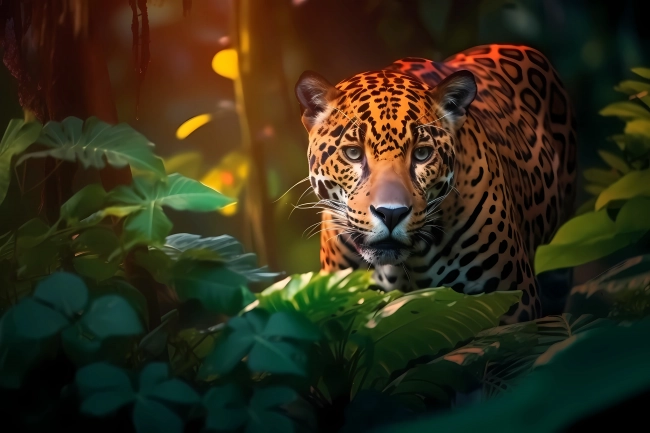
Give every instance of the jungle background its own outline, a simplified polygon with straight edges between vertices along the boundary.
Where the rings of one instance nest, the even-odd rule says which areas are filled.
[[[649,348],[650,234],[650,30],[641,0],[601,1],[519,0],[212,0],[0,0],[0,125],[8,125],[0,143],[0,416],[11,431],[122,431],[178,433],[182,431],[422,431],[584,431],[610,417],[639,420],[650,397]],[[333,82],[411,55],[439,60],[470,47],[488,43],[520,43],[538,48],[553,62],[572,99],[578,119],[579,180],[576,217],[562,227],[549,245],[539,248],[535,265],[547,293],[558,294],[547,318],[499,327],[499,317],[521,298],[517,291],[467,296],[442,287],[408,293],[376,291],[368,271],[317,275],[319,239],[308,235],[319,217],[314,209],[294,209],[307,195],[307,140],[292,87],[303,70],[315,70]]]
[[[200,0],[185,4],[180,0],[149,0],[148,9],[150,61],[141,81],[133,63],[132,9],[126,1],[95,2],[93,28],[97,49],[103,53],[110,77],[110,89],[119,121],[127,122],[154,142],[158,153],[166,158],[186,152],[199,152],[201,166],[194,169],[195,175],[204,176],[217,167],[210,180],[226,194],[237,196],[240,202],[235,212],[173,216],[178,231],[209,235],[228,233],[240,239],[274,270],[290,273],[311,271],[318,267],[319,238],[304,236],[304,230],[319,219],[315,211],[291,210],[308,185],[299,185],[278,202],[273,202],[307,174],[306,139],[293,89],[298,76],[306,69],[317,71],[333,83],[360,71],[382,67],[401,57],[416,56],[439,60],[471,46],[499,42],[529,44],[545,53],[558,71],[573,100],[578,119],[579,167],[603,166],[596,151],[613,145],[605,139],[621,129],[618,119],[601,117],[598,110],[621,97],[613,88],[620,81],[631,77],[630,68],[648,64],[650,32],[641,9],[643,1],[469,0],[454,2],[446,0],[328,0],[244,1],[238,18],[231,2]],[[216,53],[237,47],[238,33],[247,34],[249,69],[241,74],[243,93],[238,103],[235,80],[216,73],[212,66]],[[0,124],[6,124],[10,118],[23,116],[15,83],[6,67],[0,69]],[[185,121],[207,113],[212,119],[180,141],[176,132]],[[575,276],[578,284],[594,274],[589,266]],[[588,198],[581,176],[577,206]],[[242,162],[251,168],[239,176],[237,169]],[[255,149],[255,158],[242,159],[250,149]],[[18,218],[3,212],[3,224],[9,218]],[[257,202],[246,202],[247,191]],[[231,60],[224,56],[225,69]]]

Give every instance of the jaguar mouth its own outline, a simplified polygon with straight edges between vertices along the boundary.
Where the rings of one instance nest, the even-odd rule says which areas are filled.
[[[353,242],[356,249],[366,262],[376,266],[385,265],[399,265],[408,258],[410,254],[411,246],[392,238],[388,238],[370,243],[362,242]]]
[[[378,250],[394,250],[409,249],[409,246],[397,240],[393,239],[383,239],[385,240],[378,241],[370,244],[364,245],[365,247]]]

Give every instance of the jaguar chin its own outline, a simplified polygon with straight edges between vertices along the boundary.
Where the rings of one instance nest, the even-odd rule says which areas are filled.
[[[353,240],[354,236],[351,236],[350,239],[359,255],[369,264],[376,267],[386,265],[400,265],[406,261],[411,254],[411,246],[393,238],[387,238],[369,243],[364,243]]]

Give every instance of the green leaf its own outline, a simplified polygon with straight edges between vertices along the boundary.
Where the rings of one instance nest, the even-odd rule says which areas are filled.
[[[18,164],[29,158],[51,157],[68,161],[79,161],[85,169],[91,167],[102,170],[107,164],[117,168],[131,166],[137,169],[151,172],[163,180],[166,175],[162,160],[154,155],[151,143],[142,135],[126,124],[112,126],[92,116],[84,122],[79,118],[69,117],[60,122],[50,122],[45,125],[39,138],[38,142],[47,146],[52,149],[27,154],[20,158]]]
[[[102,186],[98,184],[91,184],[86,186],[76,193],[61,206],[60,213],[60,217],[66,220],[67,224],[71,226],[101,209],[106,199],[106,193]]]
[[[215,211],[234,201],[197,181],[185,178],[177,174],[168,176],[168,182],[157,181],[144,177],[135,177],[131,186],[119,186],[109,194],[108,201],[116,211],[120,210],[123,214],[128,216],[124,224],[127,243],[130,246],[141,243],[150,244],[162,244],[172,228],[172,224],[162,210],[162,206],[168,206],[176,210],[187,210],[199,212]],[[106,208],[93,218],[98,219],[105,217]]]
[[[183,420],[175,413],[163,404],[150,399],[138,399],[135,404],[133,415],[133,422],[137,433],[182,433],[184,428]]]
[[[85,308],[88,301],[88,291],[86,285],[82,279],[73,274],[65,272],[56,272],[39,282],[34,292],[34,299],[44,302],[71,319]]]
[[[594,184],[602,186],[608,186],[616,181],[622,177],[617,171],[604,169],[592,168],[583,170],[583,175],[585,179]]]
[[[127,301],[138,315],[144,324],[148,322],[148,308],[146,299],[140,291],[122,279],[118,278],[113,278],[91,286],[91,292],[92,300],[95,300],[106,295],[118,295]]]
[[[468,406],[461,411],[453,411],[377,429],[378,433],[409,431],[479,431],[510,433],[525,431],[538,432],[568,431],[575,428],[577,422],[593,415],[592,421],[597,421],[597,413],[603,413],[630,398],[640,395],[650,387],[650,371],[647,367],[647,360],[650,355],[650,344],[646,338],[650,330],[650,321],[645,320],[627,327],[615,326],[592,330],[589,335],[579,339],[556,356],[543,368],[536,369],[510,391],[479,405]],[[521,414],[544,413],[531,424],[530,417]]]
[[[625,134],[630,135],[640,135],[646,137],[650,137],[650,120],[644,119],[636,119],[634,120],[628,121],[624,130]]]
[[[101,417],[106,416],[116,411],[120,408],[130,403],[134,400],[134,393],[127,391],[107,391],[94,394],[84,399],[81,404],[80,409],[81,412],[88,415]]]
[[[293,313],[283,312],[279,312],[272,315],[260,336],[271,339],[276,338],[290,338],[307,341],[317,341],[322,337],[315,326],[308,320],[304,316]]]
[[[91,278],[96,281],[100,282],[114,276],[119,269],[119,263],[116,261],[107,261],[99,257],[86,256],[76,257],[71,261],[76,272],[87,278]]]
[[[623,200],[638,196],[650,196],[650,169],[639,171],[633,171],[624,176],[601,193],[596,203],[596,210],[603,209],[609,202],[616,200]]]
[[[210,388],[203,398],[203,404],[208,413],[205,423],[205,427],[209,430],[224,431],[236,430],[244,425],[248,419],[248,412],[240,389],[233,383],[221,386],[217,386]]]
[[[79,369],[76,374],[75,379],[76,384],[82,397],[85,397],[100,392],[112,391],[129,392],[133,393],[133,389],[130,381],[124,370],[107,363],[94,363]]]
[[[73,247],[76,254],[94,254],[106,258],[118,248],[119,248],[119,239],[112,230],[108,230],[104,228],[90,228],[79,234],[73,241]]]
[[[172,229],[173,225],[160,207],[156,207],[152,202],[147,207],[128,216],[124,223],[124,227],[125,243],[130,247],[137,244],[146,244],[151,243],[155,245],[161,244]]]
[[[367,338],[373,343],[374,351],[367,370],[355,378],[355,387],[370,388],[383,387],[393,371],[406,367],[410,360],[426,355],[434,355],[442,350],[452,348],[457,344],[474,336],[483,330],[497,325],[501,316],[513,305],[517,303],[521,296],[521,291],[496,292],[478,295],[467,295],[458,293],[451,289],[442,287],[415,291],[405,295],[393,301],[380,310],[376,315],[370,315],[365,326],[360,327],[355,337],[360,339]]]
[[[650,92],[650,84],[648,83],[632,80],[626,80],[619,83],[619,85],[614,88],[615,90],[629,95],[633,95],[638,94],[644,92]]]
[[[240,287],[246,285],[247,281],[245,277],[224,267],[198,262],[183,261],[175,265],[173,269],[173,283],[180,300],[198,299],[205,308],[211,311],[228,315],[234,315],[245,307],[243,293]]]
[[[120,205],[124,204],[131,205],[140,205],[144,207],[150,204],[157,206],[168,206],[176,210],[186,210],[198,212],[206,212],[215,211],[235,201],[227,197],[195,180],[189,179],[177,174],[171,174],[166,183],[160,181],[156,182],[146,178],[134,178],[132,186],[121,186],[112,191],[110,195],[111,202]]]
[[[597,201],[597,197],[592,197],[592,198],[588,200],[578,207],[575,212],[575,216],[577,216],[585,214],[585,213],[594,211],[596,202]]]
[[[598,152],[602,159],[611,167],[619,171],[624,174],[630,172],[630,169],[628,165],[624,160],[617,156],[609,152],[603,150],[599,150]]]
[[[226,374],[233,370],[238,363],[249,353],[254,343],[254,332],[233,332],[220,342],[218,342],[213,352],[206,357],[199,371],[199,377],[203,378],[207,378],[213,375],[221,375]],[[238,318],[234,318],[230,321],[245,320]]]
[[[519,347],[515,345],[506,353],[502,352],[493,358],[498,362],[491,363],[482,371],[481,380],[484,385],[484,394],[491,397],[504,391],[512,389],[535,368],[544,362],[544,357],[549,358],[571,344],[577,336],[597,328],[613,325],[613,322],[588,315],[574,316],[567,314],[557,316],[548,316],[531,322],[505,326],[485,331],[478,336],[482,339],[498,337],[498,341],[504,341],[503,337],[516,338],[525,343]],[[534,344],[529,344],[531,336],[534,340]]]
[[[402,294],[397,291],[385,293],[369,288],[374,283],[371,272],[346,270],[325,274],[318,274],[310,273],[293,275],[272,285],[257,296],[260,307],[272,312],[286,311],[293,312],[298,311],[314,323],[329,319],[334,315],[340,315],[353,309],[372,309],[388,302]]]
[[[616,102],[607,106],[599,112],[600,115],[605,116],[616,116],[625,119],[643,118],[650,119],[650,111],[641,105],[633,102],[624,101],[622,102]]]
[[[535,269],[536,273],[554,269],[580,265],[601,258],[638,240],[650,230],[650,219],[646,216],[650,215],[650,199],[642,197],[636,197],[624,204],[618,214],[615,222],[611,220],[606,209],[581,215],[570,220],[561,227],[548,245],[543,245],[538,248],[535,259]]]
[[[608,215],[606,209],[595,212],[590,212],[573,218],[566,223],[562,225],[549,244],[538,247],[535,257],[534,267],[536,274],[554,269],[576,266],[605,256],[627,245],[633,241],[631,236],[617,236],[615,223]]]
[[[25,298],[14,307],[13,316],[18,335],[25,338],[32,339],[42,339],[50,337],[61,331],[70,324],[65,316],[58,312],[30,298]]]
[[[177,379],[172,379],[159,384],[149,392],[148,391],[147,396],[163,400],[167,402],[186,405],[198,404],[201,400],[200,396],[189,385],[182,381]]]
[[[252,253],[245,253],[242,244],[231,236],[224,235],[216,237],[201,238],[200,236],[186,233],[181,233],[168,236],[162,249],[171,259],[178,261],[186,259],[191,260],[211,261],[222,263],[229,269],[246,277],[249,282],[267,281],[280,274],[268,272],[266,267],[257,268],[257,256]]]
[[[289,313],[275,313],[283,315],[271,323],[269,313],[263,310],[254,309],[241,316],[232,318],[228,323],[228,332],[216,346],[214,351],[206,357],[199,372],[199,377],[206,378],[216,375],[228,374],[248,353],[248,365],[250,370],[256,372],[267,372],[277,374],[285,374],[306,375],[307,357],[302,348],[297,345],[297,341],[312,341],[317,338],[318,334],[315,330],[289,329],[290,325],[301,326],[308,322],[294,318],[287,319]],[[287,340],[287,335],[292,336]]]
[[[281,341],[271,341],[257,336],[255,343],[248,356],[248,365],[250,370],[254,372],[267,372],[275,374],[288,374],[306,376],[307,356],[303,349],[297,347],[292,343]]]
[[[637,67],[631,69],[632,72],[644,78],[649,79],[650,79],[650,68]]]
[[[114,295],[107,295],[99,298],[92,302],[89,309],[82,317],[81,322],[88,330],[101,339],[116,336],[134,336],[143,333],[143,328],[137,314],[131,306],[124,298]]]
[[[155,280],[163,284],[168,285],[173,277],[172,268],[173,270],[173,262],[165,253],[157,249],[151,248],[147,251],[136,251],[134,258],[135,258],[135,263],[148,271]]]
[[[246,425],[245,432],[250,433],[275,432],[279,433],[295,431],[295,426],[289,418],[276,409],[280,406],[292,402],[298,397],[294,390],[283,387],[272,387],[255,389],[248,408],[240,391],[233,383],[223,386],[211,388],[202,401],[208,413],[205,426],[208,431],[233,431]]]
[[[22,152],[35,142],[39,135],[41,130],[41,124],[34,122],[26,122],[20,119],[12,119],[9,124],[0,142],[0,204],[4,201],[8,190],[13,172],[11,164],[13,156]]]
[[[18,229],[16,243],[15,247],[16,251],[16,259],[18,263],[18,277],[25,277],[37,276],[49,273],[51,269],[55,269],[58,262],[59,247],[51,240],[46,237],[50,229],[42,220],[35,218],[28,221]]]
[[[167,364],[160,362],[153,362],[146,365],[140,373],[139,382],[139,392],[145,395],[151,392],[158,385],[168,380],[169,374],[169,368]]]

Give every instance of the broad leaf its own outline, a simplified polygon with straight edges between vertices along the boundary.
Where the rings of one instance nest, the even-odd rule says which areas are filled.
[[[625,119],[643,118],[650,119],[650,111],[639,103],[623,101],[613,103],[607,106],[599,112],[600,115],[605,116],[616,116]]]
[[[136,313],[131,306],[124,298],[114,295],[107,295],[99,298],[92,302],[89,308],[82,317],[81,322],[87,329],[100,339],[117,336],[134,336],[143,333],[143,327]]]
[[[77,276],[73,274],[65,272],[56,272],[39,282],[34,292],[34,299],[44,302],[71,319],[77,314],[83,310],[87,303],[88,299],[88,290],[83,280]]]
[[[50,228],[41,220],[36,218],[26,222],[18,229],[15,250],[15,254],[18,265],[18,276],[23,277],[31,277],[49,273],[50,269],[57,269],[59,247],[48,235]]]
[[[567,300],[565,310],[573,314],[589,313],[619,321],[624,320],[634,321],[639,320],[650,315],[650,255],[643,255],[630,258],[616,265],[597,277],[573,288]]]
[[[183,261],[175,265],[173,269],[173,285],[181,301],[192,299],[198,299],[207,310],[228,315],[238,314],[247,304],[244,294],[247,281],[245,277],[230,270],[226,267],[200,262]]]
[[[276,283],[257,295],[260,307],[272,312],[281,311],[298,311],[315,323],[343,314],[362,305],[366,309],[386,303],[402,294],[397,291],[386,293],[374,290],[370,286],[375,283],[372,279],[372,272],[362,271],[354,271],[351,268],[332,273],[322,273],[318,274],[310,273],[294,275]]]
[[[497,325],[501,316],[513,305],[517,303],[522,295],[520,291],[499,292],[477,295],[465,295],[445,287],[441,288],[421,290],[407,294],[391,302],[374,315],[370,316],[366,325],[359,328],[355,338],[366,338],[372,341],[373,347],[369,368],[361,375],[355,377],[355,388],[374,388],[385,386],[390,375],[396,370],[406,367],[410,360],[423,356],[432,356],[443,350],[453,348],[456,344],[473,337],[481,331]]]
[[[203,396],[203,404],[207,411],[205,426],[209,431],[230,431],[235,430],[244,425],[248,418],[248,413],[246,403],[239,387],[231,383],[221,386],[211,387],[209,391]]]
[[[73,117],[69,117],[60,122],[49,122],[44,126],[38,141],[51,149],[23,155],[18,164],[29,158],[51,157],[68,161],[79,161],[85,169],[91,167],[102,170],[107,164],[119,168],[129,165],[137,169],[151,172],[160,178],[165,178],[166,174],[162,160],[153,154],[153,145],[141,134],[125,123],[112,126],[92,116],[84,122],[80,119]]]
[[[598,152],[600,156],[609,166],[618,171],[625,174],[630,172],[630,168],[626,162],[621,158],[609,152],[603,150],[599,150]]]
[[[82,397],[88,396],[100,392],[109,391],[134,392],[130,381],[124,370],[106,363],[96,363],[81,368],[77,372],[75,378],[75,382]]]
[[[280,274],[268,272],[266,267],[257,268],[257,258],[255,254],[245,252],[241,243],[231,236],[225,235],[214,237],[202,238],[198,235],[182,233],[168,236],[162,249],[171,259],[178,261],[185,259],[217,262],[222,263],[229,269],[246,277],[248,281],[254,282],[270,280]]]
[[[592,168],[583,170],[583,175],[585,179],[597,185],[608,186],[616,181],[622,177],[617,171],[604,169]]]
[[[34,122],[26,122],[20,119],[12,119],[9,124],[0,142],[0,204],[4,201],[8,190],[13,172],[11,164],[13,156],[21,153],[37,140],[41,130],[41,124]]]
[[[650,79],[650,68],[638,67],[630,69],[632,72],[644,78],[649,79]]]
[[[133,414],[133,423],[137,433],[182,433],[184,429],[184,424],[182,419],[173,411],[163,404],[151,399],[138,399],[135,404]]]
[[[544,368],[537,369],[519,383],[513,390],[482,404],[465,408],[461,411],[453,411],[374,430],[380,433],[387,433],[407,431],[474,431],[512,433],[525,431],[534,432],[568,431],[577,421],[604,411],[646,391],[650,386],[650,371],[647,367],[647,360],[650,355],[650,344],[646,338],[650,331],[650,321],[646,320],[628,327],[606,327],[595,330],[587,337],[579,339],[572,345],[556,355]],[[530,415],[534,413],[544,414],[531,423]]]
[[[317,341],[320,337],[320,333],[307,320],[297,317],[295,313],[275,313],[272,317],[264,310],[255,309],[240,316],[231,319],[228,323],[228,333],[217,345],[212,353],[205,359],[199,374],[203,378],[229,373],[247,354],[247,361],[249,369],[255,372],[265,372],[283,374],[305,375],[307,358],[305,352],[296,342]]]
[[[224,386],[213,387],[206,394],[203,400],[203,404],[208,413],[205,426],[208,431],[232,431],[245,426],[246,433],[261,433],[266,432],[275,433],[294,432],[295,428],[293,421],[277,409],[280,407],[297,399],[297,395],[292,389],[281,387],[272,387],[255,389],[248,405],[240,391],[235,385],[229,384]]]
[[[60,217],[65,220],[69,226],[73,225],[101,209],[104,203],[106,197],[106,193],[102,186],[98,184],[89,184],[76,193],[61,206]]]
[[[538,274],[545,271],[579,265],[601,258],[628,245],[637,240],[649,229],[650,220],[642,215],[635,215],[634,211],[638,208],[644,208],[644,204],[627,202],[619,213],[616,222],[611,219],[605,209],[580,215],[571,219],[560,228],[549,244],[540,246],[536,252],[535,261],[535,272]],[[637,172],[633,172],[622,179],[632,175]]]
[[[57,311],[30,298],[25,298],[14,307],[13,316],[18,336],[29,339],[42,339],[50,337],[58,333],[68,326],[69,322],[65,316]]]
[[[550,316],[524,324],[515,324],[486,331],[479,336],[482,338],[491,337],[499,334],[505,336],[514,334],[528,344],[527,338],[532,337],[537,341],[532,347],[523,346],[511,353],[503,353],[497,358],[498,362],[489,365],[484,371],[481,379],[484,385],[484,393],[491,397],[505,390],[509,390],[534,369],[536,365],[540,365],[557,353],[572,344],[577,335],[602,327],[613,326],[613,322],[588,315],[576,316],[564,314],[560,316]]]
[[[638,135],[643,136],[650,139],[650,120],[646,119],[635,119],[635,120],[628,121],[624,130],[625,134],[630,135]]]
[[[162,211],[163,205],[178,210],[203,211],[215,211],[233,201],[212,189],[201,184],[200,182],[185,178],[177,174],[169,175],[167,182],[158,181],[144,177],[135,177],[131,186],[119,186],[109,194],[108,200],[114,209],[123,211],[123,215],[128,215],[124,224],[126,239],[129,246],[142,243],[162,244],[171,229],[172,224]],[[105,209],[97,218],[104,217]]]
[[[135,256],[135,262],[140,266],[147,270],[155,280],[163,284],[168,285],[173,277],[173,262],[165,253],[157,249],[151,248],[147,251],[136,251]]]

